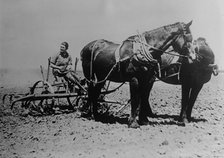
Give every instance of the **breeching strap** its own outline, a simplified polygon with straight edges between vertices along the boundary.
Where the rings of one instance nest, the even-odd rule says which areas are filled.
[[[120,60],[121,61],[116,62],[110,70],[106,77],[102,80],[96,82],[93,84],[99,84],[105,82],[109,77],[113,71],[119,63],[129,59],[133,56],[137,54],[135,53],[130,56]],[[87,79],[87,81],[88,81],[88,80]]]
[[[90,79],[89,81],[86,77],[87,82],[93,82],[95,84],[99,84],[104,82],[108,79],[112,72],[115,68],[119,62],[129,59],[130,57],[129,58],[125,58],[121,60],[120,60],[114,64],[112,68],[110,70],[106,77],[102,80],[100,81],[94,82],[92,78],[93,76],[93,66],[94,52],[96,49],[95,50],[96,43],[99,41],[96,41],[93,46],[92,49],[91,54],[90,69]]]

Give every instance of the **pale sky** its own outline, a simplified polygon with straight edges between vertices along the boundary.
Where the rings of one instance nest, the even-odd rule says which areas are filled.
[[[42,64],[45,68],[47,64],[47,58],[57,53],[61,42],[67,41],[70,46],[68,51],[72,56],[74,61],[77,56],[79,59],[81,49],[89,42],[96,39],[105,39],[120,43],[125,39],[130,36],[137,33],[137,31],[141,32],[146,31],[169,24],[180,22],[188,22],[194,20],[191,29],[194,38],[201,36],[206,38],[216,57],[216,63],[224,68],[224,0],[0,0],[0,68],[39,68]],[[79,60],[79,69],[81,64]]]

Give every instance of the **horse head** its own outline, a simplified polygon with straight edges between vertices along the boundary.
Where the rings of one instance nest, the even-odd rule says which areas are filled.
[[[167,53],[166,51],[170,48],[172,47],[174,51],[178,53],[179,55],[184,57],[187,58],[190,63],[196,58],[195,51],[194,47],[192,43],[193,40],[192,35],[190,30],[190,26],[192,23],[192,21],[188,23],[187,24],[179,22],[178,22],[174,24],[168,25],[149,31],[144,32],[141,36],[143,36],[143,38],[146,42],[148,46],[149,50],[153,50],[150,54],[156,59],[158,59],[163,53]]]
[[[188,63],[193,63],[193,61],[197,59],[196,58],[195,48],[192,42],[193,40],[193,38],[190,30],[190,26],[192,23],[192,21],[186,24],[184,23],[180,23],[180,26],[177,32],[173,32],[173,37],[174,39],[171,45],[173,46],[174,51],[178,52],[179,54],[184,56],[188,61]]]

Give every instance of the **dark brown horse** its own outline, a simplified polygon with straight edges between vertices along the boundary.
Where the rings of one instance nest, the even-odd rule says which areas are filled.
[[[179,57],[174,58],[174,56],[167,54],[165,54],[161,56],[162,60],[162,69],[161,73],[162,73],[161,77],[157,77],[159,78],[163,81],[170,84],[174,84],[181,85],[182,87],[182,100],[181,105],[180,121],[184,123],[191,121],[191,117],[192,109],[195,103],[197,97],[204,84],[208,82],[211,78],[212,73],[215,75],[219,74],[217,72],[218,67],[214,63],[214,59],[215,57],[213,52],[207,43],[206,44],[205,38],[201,37],[194,41],[196,55],[196,59],[189,63],[188,59]]]
[[[140,35],[135,35],[128,38],[120,45],[103,39],[94,41],[91,42],[84,47],[81,52],[82,67],[85,78],[89,81],[88,92],[88,102],[95,119],[97,119],[97,100],[106,81],[107,80],[118,82],[130,82],[131,111],[131,115],[129,121],[129,127],[135,128],[139,127],[139,123],[142,124],[148,123],[147,116],[149,115],[153,115],[148,100],[152,85],[151,81],[158,72],[161,56],[171,45],[175,51],[183,55],[189,56],[195,53],[192,44],[192,36],[189,27],[191,22],[187,24],[183,23],[177,23],[170,25],[164,26],[154,30],[145,32]],[[139,119],[137,122],[137,115]]]

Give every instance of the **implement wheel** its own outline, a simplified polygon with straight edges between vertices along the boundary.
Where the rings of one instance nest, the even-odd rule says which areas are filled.
[[[55,100],[53,99],[42,99],[38,100],[28,101],[29,107],[30,112],[33,113],[38,113],[43,115],[44,114],[50,114],[54,113],[53,107],[55,103]],[[40,80],[41,81],[37,81],[30,90],[30,94],[38,95],[45,94],[52,94],[54,93],[54,89],[48,82]]]

